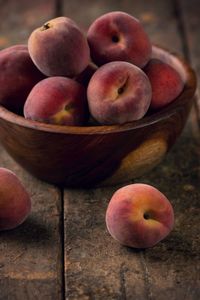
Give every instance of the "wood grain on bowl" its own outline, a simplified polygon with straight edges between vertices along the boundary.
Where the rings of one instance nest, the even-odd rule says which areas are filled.
[[[196,86],[196,79],[195,74],[188,64],[178,57],[159,47],[154,47],[156,55],[169,62],[175,66],[180,73],[185,83],[184,89],[180,96],[172,103],[159,112],[149,115],[138,121],[127,123],[122,125],[81,127],[51,125],[27,120],[20,116],[16,115],[0,106],[0,138],[1,142],[9,154],[21,165],[32,174],[41,179],[54,184],[66,186],[83,187],[93,186],[97,184],[105,184],[107,185],[121,183],[139,176],[147,172],[161,161],[181,133],[185,124],[193,102]]]
[[[130,179],[142,176],[145,173],[149,171],[155,166],[161,162],[165,155],[168,149],[168,145],[166,140],[164,136],[160,134],[155,133],[135,149],[122,159],[120,165],[113,175],[101,182],[101,185],[113,185],[120,182],[125,182],[126,178]]]

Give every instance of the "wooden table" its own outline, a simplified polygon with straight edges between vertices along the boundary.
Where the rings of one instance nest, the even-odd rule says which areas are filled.
[[[112,299],[159,300],[195,300],[200,299],[200,265],[199,234],[200,222],[199,213],[200,191],[199,185],[200,173],[200,105],[195,103],[184,131],[173,149],[159,166],[145,176],[136,180],[154,185],[167,195],[174,207],[176,221],[174,230],[166,239],[151,249],[140,251],[121,246],[109,236],[105,226],[105,211],[109,200],[113,193],[118,187],[83,190],[67,189],[63,190],[35,179],[12,160],[4,150],[0,148],[0,165],[14,171],[24,183],[32,198],[32,213],[25,223],[14,230],[0,233],[0,300],[50,299],[54,300],[65,299],[91,299],[108,300]],[[65,15],[74,18],[84,29],[98,16],[106,12],[114,10],[123,10],[139,18],[143,23],[153,42],[181,53],[192,65],[200,76],[200,2],[196,0],[148,0],[127,0],[122,1],[112,0],[80,0],[68,1],[38,0],[30,1],[0,0],[0,47],[4,48],[12,44],[26,42],[28,36],[33,29],[54,16]]]

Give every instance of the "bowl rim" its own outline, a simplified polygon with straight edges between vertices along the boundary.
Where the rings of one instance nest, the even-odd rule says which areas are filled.
[[[114,133],[136,129],[148,126],[158,122],[166,118],[168,118],[177,113],[177,110],[182,109],[183,102],[187,102],[189,98],[194,97],[196,89],[197,83],[195,71],[193,69],[180,55],[163,47],[154,44],[153,47],[159,49],[164,53],[167,53],[178,60],[185,72],[187,76],[184,88],[180,95],[172,102],[160,111],[151,114],[144,117],[139,120],[128,122],[123,124],[109,125],[76,126],[72,126],[49,124],[40,122],[26,119],[22,116],[14,113],[10,111],[1,105],[0,106],[0,118],[5,120],[15,125],[17,125],[31,129],[35,129],[41,131],[64,134],[75,134],[79,135],[90,134],[99,134]]]

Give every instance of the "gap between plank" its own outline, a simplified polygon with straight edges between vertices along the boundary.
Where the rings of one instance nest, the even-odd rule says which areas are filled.
[[[182,11],[182,7],[180,3],[180,0],[172,0],[173,5],[174,9],[174,14],[176,18],[177,22],[178,31],[181,39],[182,44],[183,54],[186,60],[191,64],[192,64],[190,53],[190,51],[187,40],[187,35],[184,23],[183,13]],[[200,132],[200,110],[198,102],[199,97],[200,97],[198,89],[197,89],[196,93],[196,97],[194,103],[194,111],[196,119],[195,121],[196,125],[195,130],[199,132]],[[195,140],[198,140],[198,136],[197,139]]]
[[[61,296],[62,294],[62,300],[65,300],[65,287],[66,289],[65,280],[65,238],[64,221],[64,188],[63,188],[61,189],[60,190],[61,200],[61,204],[60,221],[60,227],[61,245],[61,287],[62,291]]]
[[[174,14],[177,22],[177,26],[178,32],[179,33],[182,45],[183,54],[185,58],[186,59],[187,59],[189,63],[191,63],[190,58],[190,53],[187,41],[186,33],[184,25],[183,16],[181,10],[181,6],[179,0],[172,0],[172,6],[174,10]]]
[[[144,281],[146,289],[146,299],[148,300],[152,300],[153,298],[151,290],[151,280],[149,271],[146,263],[145,256],[144,252],[142,250],[140,253],[140,260],[144,276]]]
[[[54,0],[55,2],[55,9],[54,11],[55,17],[63,16],[63,8],[64,4],[63,2],[65,1],[61,0]]]
[[[121,299],[126,300],[127,300],[126,292],[125,281],[125,265],[123,262],[120,267],[120,287],[121,295]]]

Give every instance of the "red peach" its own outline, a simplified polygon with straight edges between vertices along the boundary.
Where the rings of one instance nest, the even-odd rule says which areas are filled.
[[[95,72],[90,81],[88,86],[87,93],[89,108],[91,114],[100,124],[120,124],[140,119],[145,115],[149,107],[151,98],[151,87],[148,78],[142,70],[130,63],[120,61],[118,62],[111,62],[102,66]]]
[[[23,110],[23,106],[28,95],[31,90],[36,83],[45,78],[45,76],[36,68],[31,59],[26,45],[15,45],[0,51],[0,70],[1,68],[0,77],[0,103],[8,109],[16,113],[21,113]]]
[[[87,35],[88,41],[90,48],[91,52],[91,56],[93,60],[97,65],[101,65],[113,61],[126,61],[138,66],[139,67],[143,67],[149,60],[151,55],[152,47],[150,41],[139,20],[128,14],[120,11],[116,11],[114,12],[106,13],[95,20],[89,28]]]
[[[27,99],[24,106],[24,114],[25,118],[37,121],[61,125],[83,125],[87,119],[88,115],[88,110],[86,98],[86,92],[84,87],[76,81],[69,78],[61,77],[52,77],[42,80],[38,84],[34,86]]]
[[[143,248],[152,247],[167,236],[173,228],[174,222],[174,216],[173,209],[168,199],[158,190],[152,186],[145,184],[140,184],[138,183],[125,186],[116,191],[111,199],[106,212],[106,222],[107,228],[112,237],[122,244],[128,246],[136,248]]]
[[[12,229],[16,227],[22,223],[27,217],[30,212],[31,208],[31,201],[29,196],[26,190],[19,179],[14,173],[9,170],[4,168],[0,168],[0,195],[1,193],[0,202],[0,230],[5,230]]]
[[[32,59],[35,64],[41,72],[48,76],[63,76],[72,77],[82,72],[86,68],[89,63],[90,57],[90,52],[86,37],[84,35],[75,22],[70,19],[66,17],[59,17],[49,21],[45,23],[42,27],[38,28],[32,32],[29,38],[28,43],[29,52]]]
[[[151,59],[149,63],[145,66],[144,71],[148,77],[150,81],[152,89],[152,97],[151,101],[150,108],[154,110],[162,108],[176,99],[182,91],[184,87],[184,83],[180,75],[179,74],[173,67],[166,63],[158,59]]]

